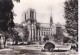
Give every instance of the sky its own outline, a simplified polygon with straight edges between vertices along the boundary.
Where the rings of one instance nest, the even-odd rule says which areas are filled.
[[[64,4],[65,0],[21,0],[20,3],[15,2],[17,1],[13,2],[14,4],[14,8],[13,9],[14,13],[18,16],[14,16],[14,22],[16,23],[20,23],[24,21],[23,17],[23,13],[29,8],[32,8],[36,10],[36,18],[38,22],[45,23],[50,23],[50,17],[52,12],[53,22],[54,23],[59,23],[64,25],[65,24],[64,13]]]

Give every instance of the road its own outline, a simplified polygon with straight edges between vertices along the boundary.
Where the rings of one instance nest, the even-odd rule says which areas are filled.
[[[76,53],[77,54],[70,53],[72,54],[69,54],[65,52],[42,52],[38,50],[26,50],[23,46],[23,49],[19,49],[19,48],[14,46],[14,48],[10,48],[2,49],[0,51],[0,55],[79,55]],[[26,48],[27,48],[27,47],[26,46]]]

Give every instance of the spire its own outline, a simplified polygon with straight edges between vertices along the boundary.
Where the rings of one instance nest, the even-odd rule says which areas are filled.
[[[52,13],[52,9],[51,7],[51,11],[50,22],[50,27],[51,27],[53,23]]]
[[[26,20],[26,13],[25,15],[25,22]]]

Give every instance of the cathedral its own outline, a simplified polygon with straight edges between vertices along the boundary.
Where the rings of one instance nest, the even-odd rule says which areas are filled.
[[[43,38],[48,37],[50,38],[51,36],[56,34],[57,33],[56,30],[56,24],[53,23],[53,19],[51,14],[50,19],[50,23],[41,23],[37,22],[36,13],[35,9],[30,9],[32,8],[29,9],[24,13],[23,18],[26,20],[23,22],[22,23],[23,26],[27,26],[28,28],[29,34],[28,41],[43,41]]]

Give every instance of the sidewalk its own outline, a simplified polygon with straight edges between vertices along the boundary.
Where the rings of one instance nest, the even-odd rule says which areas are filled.
[[[2,51],[9,51],[13,49],[5,48],[4,49],[0,49],[0,53]]]
[[[0,50],[0,54],[6,54],[10,55],[14,54],[12,55],[19,54],[25,54],[29,53],[34,54],[43,54],[41,55],[49,54],[53,54],[51,55],[55,54],[54,55],[58,54],[56,55],[61,54],[62,54],[62,55],[67,53],[68,52],[41,52],[40,49],[36,48],[32,48],[32,46],[28,45],[30,46],[26,45],[11,45],[13,46],[8,46],[9,48],[2,49]],[[78,53],[73,54],[75,53],[68,53],[70,55],[77,55]],[[36,47],[38,46],[33,45]]]
[[[16,51],[12,49],[8,48],[3,48],[5,49],[0,49],[0,54],[12,54],[17,53],[18,55],[19,51]]]
[[[32,45],[31,46],[30,45],[28,46],[28,45],[21,45],[19,46],[19,45],[17,46],[16,44],[15,46],[9,46],[12,49],[17,51],[20,51],[20,53],[26,53],[27,51],[28,53],[41,53],[41,48],[40,48],[34,45],[35,47],[32,47]],[[36,47],[37,47],[37,48]]]
[[[14,46],[9,46],[9,48],[14,49],[20,49],[31,50],[41,50],[43,47],[43,45],[12,45]]]

